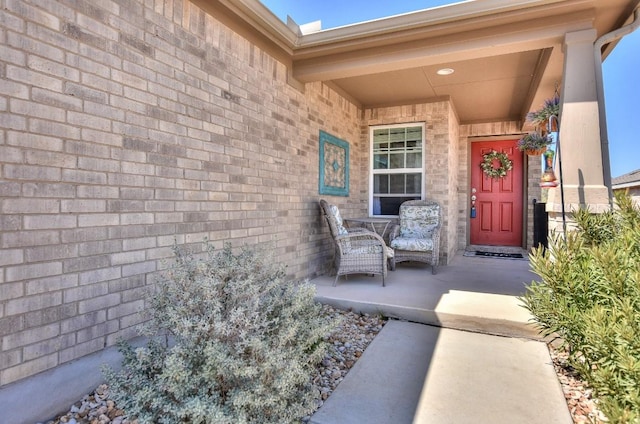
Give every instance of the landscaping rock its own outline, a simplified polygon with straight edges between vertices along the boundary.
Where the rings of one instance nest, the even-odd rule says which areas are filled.
[[[568,354],[550,344],[549,349],[556,373],[561,384],[569,410],[575,424],[602,424],[607,422],[607,419],[597,407],[597,399],[592,398],[592,390],[581,380],[576,372],[568,363]]]
[[[318,367],[317,375],[313,377],[320,390],[319,408],[335,389],[369,344],[384,326],[385,320],[377,316],[363,315],[337,309],[324,304],[322,312],[333,318],[342,318],[342,324],[328,336],[327,340],[331,345],[330,352]],[[82,399],[70,407],[68,412],[46,422],[46,424],[137,424],[137,420],[131,420],[126,417],[126,411],[118,409],[114,401],[109,398],[109,387],[105,384],[101,384],[93,393],[85,395]],[[311,417],[306,417],[307,422]]]

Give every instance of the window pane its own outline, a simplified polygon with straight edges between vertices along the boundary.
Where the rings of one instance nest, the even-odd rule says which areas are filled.
[[[389,130],[387,129],[377,129],[373,131],[374,142],[387,141],[389,140]]]
[[[391,128],[389,134],[389,139],[392,141],[400,141],[404,142],[405,138],[405,129],[403,128]]]
[[[406,139],[409,140],[414,140],[421,141],[422,137],[422,127],[410,127],[406,129]]]
[[[421,174],[417,173],[407,174],[406,179],[406,189],[405,193],[410,194],[420,194],[422,190],[421,189]]]
[[[405,168],[404,159],[404,153],[392,153],[390,156],[390,169],[398,169]]]
[[[421,161],[422,157],[421,153],[407,153],[406,158],[406,167],[409,168],[420,168],[421,166]]]
[[[390,180],[390,193],[405,194],[405,174],[393,174],[389,176]]]
[[[385,194],[389,193],[388,175],[384,174],[380,174],[382,175],[375,175],[374,178],[374,193],[377,194]]]
[[[387,169],[389,168],[388,163],[388,155],[386,154],[375,154],[374,157],[374,169]]]

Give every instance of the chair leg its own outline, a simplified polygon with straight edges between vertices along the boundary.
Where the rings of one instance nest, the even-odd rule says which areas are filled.
[[[334,288],[337,284],[338,278],[341,276],[338,274],[336,274],[336,277],[333,284],[333,286]]]

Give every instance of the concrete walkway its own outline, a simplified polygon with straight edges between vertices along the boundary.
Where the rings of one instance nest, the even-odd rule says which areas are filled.
[[[399,318],[388,322],[323,406],[312,417],[312,424],[347,424],[351,423],[386,424],[439,424],[482,423],[571,424],[572,420],[545,343],[537,340],[537,332],[528,322],[530,317],[516,297],[525,291],[525,283],[536,278],[530,271],[528,261],[464,257],[459,254],[449,266],[440,268],[438,274],[432,277],[430,267],[422,265],[398,266],[398,270],[390,273],[386,287],[381,287],[381,277],[353,276],[346,281],[342,278],[336,287],[331,287],[331,276],[315,280],[320,301],[364,312],[379,312]]]
[[[545,344],[540,342],[446,329],[420,324],[392,320],[388,322],[323,406],[311,417],[312,424],[461,424],[465,423],[486,424],[571,424],[572,420]]]

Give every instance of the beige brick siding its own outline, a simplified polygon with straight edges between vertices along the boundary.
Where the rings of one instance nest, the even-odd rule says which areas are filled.
[[[453,104],[449,109],[449,114],[448,118],[449,126],[449,138],[448,142],[451,150],[448,156],[448,166],[449,170],[448,177],[448,207],[446,210],[448,222],[450,223],[446,248],[448,258],[452,258],[456,251],[460,250],[459,241],[464,236],[464,232],[460,232],[458,226],[461,219],[459,219],[460,201],[459,191],[461,185],[464,185],[465,178],[461,176],[460,169],[467,162],[460,159],[460,154],[461,148],[459,140],[460,124]]]
[[[114,344],[118,337],[134,336],[150,285],[170,254],[174,241],[197,250],[206,236],[218,247],[225,241],[269,248],[296,279],[327,272],[331,251],[318,206],[318,131],[322,129],[351,143],[352,173],[352,198],[333,199],[347,210],[358,207],[367,170],[359,167],[361,146],[358,108],[321,83],[309,84],[301,91],[288,84],[286,67],[187,1],[81,1],[71,3],[0,0],[0,231],[0,385],[4,385]]]

